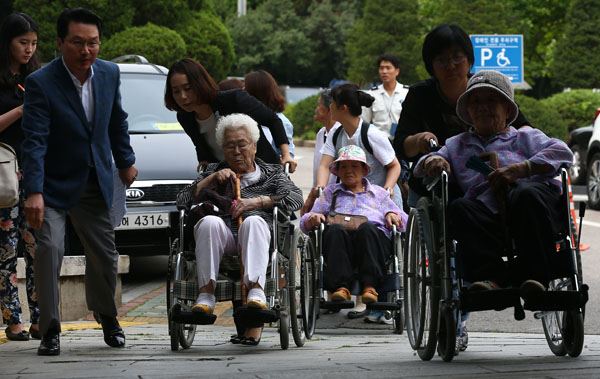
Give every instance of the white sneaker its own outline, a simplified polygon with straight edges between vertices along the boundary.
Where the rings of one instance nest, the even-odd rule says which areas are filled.
[[[248,293],[247,300],[247,304],[248,308],[267,309],[266,297],[263,289],[259,288],[252,288]]]
[[[391,316],[392,315],[387,312],[381,311],[372,311],[365,317],[364,321],[368,323],[376,323],[388,325],[392,325],[393,321]]]

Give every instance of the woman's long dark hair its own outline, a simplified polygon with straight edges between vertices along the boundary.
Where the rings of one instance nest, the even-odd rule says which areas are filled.
[[[348,83],[334,87],[331,92],[331,96],[338,107],[343,105],[347,106],[351,115],[355,117],[360,116],[362,112],[362,106],[366,107],[370,107],[374,101],[374,97],[361,90],[356,84]]]
[[[10,48],[11,43],[14,38],[21,36],[27,33],[32,32],[39,34],[38,30],[38,26],[31,17],[23,13],[11,13],[4,21],[0,27],[0,88],[15,87],[15,79],[10,70],[11,57]],[[19,73],[22,79],[40,67],[36,50],[27,64],[21,65]]]
[[[211,104],[216,97],[219,90],[218,85],[203,66],[198,62],[190,58],[186,58],[174,63],[170,68],[166,79],[165,94],[164,98],[167,109],[179,112],[184,111],[177,104],[172,93],[170,81],[174,74],[185,74],[191,87],[195,93],[197,100],[204,104]]]
[[[244,79],[245,90],[251,95],[255,97],[272,110],[277,113],[283,112],[285,107],[285,100],[276,81],[271,74],[263,70],[257,70],[259,71],[254,71],[247,74]]]

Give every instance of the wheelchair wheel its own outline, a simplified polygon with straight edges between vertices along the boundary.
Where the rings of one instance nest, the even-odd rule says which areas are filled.
[[[584,338],[584,328],[583,315],[580,311],[577,310],[571,311],[564,312],[563,337],[563,342],[565,346],[567,354],[572,357],[577,357],[582,353]]]
[[[304,284],[302,277],[301,271],[305,270],[306,262],[303,256],[302,235],[301,230],[295,229],[290,246],[288,282],[289,306],[289,316],[294,341],[297,347],[302,347],[306,340],[304,329],[304,324],[303,320],[306,316],[306,310],[302,302],[301,289]]]
[[[453,359],[456,354],[456,339],[457,335],[456,315],[456,311],[449,306],[443,305],[440,313],[441,317],[439,325],[437,352],[444,361],[449,362]]]
[[[411,347],[416,350],[421,360],[429,360],[434,356],[437,340],[437,333],[439,298],[439,286],[435,285],[437,275],[437,265],[433,257],[433,236],[428,209],[429,201],[423,197],[416,208],[412,209],[409,217],[407,245],[404,254],[404,296],[405,302],[404,306],[407,331]]]
[[[584,333],[583,314],[579,311],[552,311],[546,313],[542,318],[542,324],[547,343],[552,353],[558,356],[563,356],[567,354],[573,357],[579,356],[583,347]],[[550,283],[549,289],[555,291],[572,289],[572,287],[570,279],[565,278],[554,280]]]
[[[389,296],[391,298],[391,302],[401,305],[400,309],[396,310],[392,312],[393,328],[394,334],[403,334],[405,325],[403,291],[401,287],[398,292],[391,292]],[[403,256],[402,241],[399,236],[394,246],[396,247],[395,256],[398,262],[398,275],[403,274]],[[401,280],[400,284],[404,283]]]
[[[314,334],[316,327],[316,321],[318,317],[320,301],[318,277],[319,273],[317,267],[317,255],[315,251],[315,246],[312,240],[305,235],[302,239],[303,252],[302,257],[302,266],[300,271],[301,283],[300,294],[303,316],[302,320],[304,332],[307,339],[311,339]]]
[[[287,288],[282,288],[280,293],[281,299],[280,305],[281,305],[280,311],[280,315],[278,328],[280,339],[280,346],[282,350],[288,349],[289,345],[290,320],[289,307],[289,297]]]
[[[175,280],[189,280],[194,278],[195,274],[193,264],[186,261],[182,254],[178,253],[178,240],[175,240],[172,246],[171,253],[169,258],[167,274],[167,304],[169,316],[169,331],[171,343],[171,350],[177,351],[180,345],[184,349],[190,348],[194,340],[196,329],[196,325],[190,324],[180,324],[172,321],[171,315],[171,311],[176,304],[185,308],[191,308],[193,301],[175,298],[174,287]]]

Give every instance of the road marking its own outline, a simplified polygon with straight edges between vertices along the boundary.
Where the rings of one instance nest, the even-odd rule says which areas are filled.
[[[600,228],[600,223],[598,222],[588,221],[584,219],[583,222],[583,224],[587,226],[596,227]]]

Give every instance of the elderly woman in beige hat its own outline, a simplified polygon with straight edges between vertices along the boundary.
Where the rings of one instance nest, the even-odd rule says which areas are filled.
[[[364,150],[355,145],[349,145],[339,149],[338,158],[330,166],[331,173],[340,178],[340,183],[331,184],[325,188],[323,194],[315,203],[311,211],[302,216],[300,226],[304,233],[327,221],[326,215],[333,212],[366,217],[368,221],[363,223],[355,230],[351,231],[338,224],[327,225],[323,235],[323,252],[326,269],[324,288],[332,293],[332,301],[350,301],[350,285],[355,277],[354,272],[358,271],[358,279],[362,288],[362,300],[365,304],[377,301],[378,294],[375,289],[385,272],[385,261],[391,255],[393,245],[390,230],[393,224],[404,231],[407,219],[406,213],[398,207],[390,197],[389,192],[382,187],[371,183],[365,177],[370,171]]]
[[[569,166],[572,161],[572,153],[563,141],[546,136],[542,131],[526,126],[516,130],[511,124],[517,116],[518,108],[514,101],[514,92],[509,78],[495,71],[480,71],[469,80],[467,89],[457,101],[457,114],[466,123],[472,126],[471,130],[448,139],[445,146],[437,152],[429,154],[420,159],[415,169],[415,175],[438,175],[442,169],[449,173],[465,195],[449,204],[448,217],[450,230],[457,243],[463,278],[472,283],[470,290],[490,290],[512,285],[521,286],[522,297],[526,297],[536,291],[544,291],[550,279],[551,259],[550,254],[555,251],[555,237],[560,227],[560,185],[554,179],[562,166]],[[498,159],[498,168],[488,175],[466,168],[466,162],[473,156],[489,155],[495,153]],[[505,229],[514,241],[518,257],[516,267],[509,267],[502,258],[505,242]],[[506,226],[501,222],[503,218],[507,220]],[[502,208],[504,217],[499,217]]]

